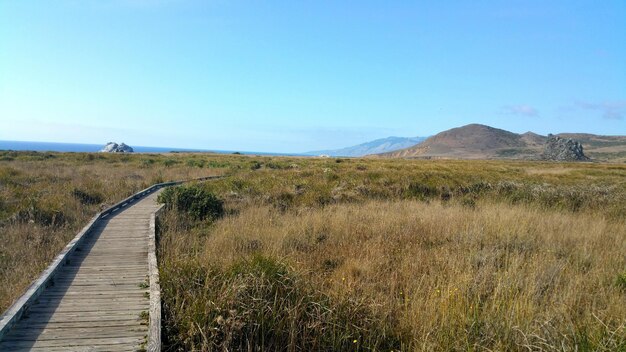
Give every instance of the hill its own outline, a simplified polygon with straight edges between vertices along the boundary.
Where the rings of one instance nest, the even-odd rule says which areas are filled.
[[[439,157],[473,159],[493,158],[498,156],[503,151],[514,149],[515,150],[521,150],[526,147],[527,143],[521,135],[484,125],[476,124],[472,124],[452,129],[440,133],[427,139],[423,142],[416,146],[389,153],[382,155],[396,157]]]
[[[480,124],[468,125],[444,131],[427,139],[418,145],[392,152],[379,154],[385,157],[437,158],[468,159],[540,159],[543,149],[548,137],[531,132],[519,134]],[[584,151],[591,159],[603,161],[626,161],[626,136],[603,136],[590,134],[572,133],[562,133],[556,135],[562,138],[569,138],[577,140],[583,145]]]
[[[407,148],[414,146],[425,140],[427,137],[388,137],[345,148],[333,150],[322,150],[303,153],[305,155],[323,155],[334,156],[357,157],[372,154],[376,154],[395,151],[396,150]]]

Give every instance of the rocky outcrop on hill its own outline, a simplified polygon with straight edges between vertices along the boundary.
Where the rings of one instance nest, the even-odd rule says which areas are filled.
[[[108,142],[100,152],[115,153],[130,153],[134,152],[133,148],[123,143],[118,144],[113,142]]]
[[[544,160],[563,161],[586,161],[590,159],[583,154],[583,147],[578,141],[568,138],[562,138],[558,136],[549,135],[545,145],[542,156]]]

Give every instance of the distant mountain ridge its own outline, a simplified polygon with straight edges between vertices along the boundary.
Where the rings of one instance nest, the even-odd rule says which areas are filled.
[[[379,139],[353,146],[339,149],[329,150],[310,151],[302,154],[307,155],[312,155],[316,156],[321,155],[335,156],[352,157],[357,157],[372,154],[377,154],[395,151],[401,149],[412,147],[420,143],[426,139],[426,137],[397,137],[394,136],[390,137]]]
[[[434,158],[475,159],[541,159],[548,137],[531,132],[519,134],[480,124],[470,124],[465,126],[454,128],[437,134],[414,146],[395,151],[377,154],[378,156],[389,157]],[[564,138],[569,138],[577,140],[582,144],[585,154],[596,160],[626,161],[626,136],[605,136],[577,133],[562,133],[555,135]]]

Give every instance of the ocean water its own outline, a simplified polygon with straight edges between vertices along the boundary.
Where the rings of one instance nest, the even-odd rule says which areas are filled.
[[[36,151],[43,152],[47,151],[54,152],[98,152],[105,146],[102,144],[89,144],[67,143],[45,142],[17,141],[10,141],[0,140],[0,150],[29,151]],[[209,152],[227,154],[231,154],[236,151],[216,150],[189,149],[177,148],[155,147],[138,146],[130,145],[136,153],[156,153],[179,152]],[[242,154],[251,155],[265,155],[288,156],[304,156],[300,154],[280,153],[251,152],[245,151],[241,151]]]

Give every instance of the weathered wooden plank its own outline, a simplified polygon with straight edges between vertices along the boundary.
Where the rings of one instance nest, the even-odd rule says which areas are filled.
[[[94,273],[90,275],[82,275],[62,277],[55,279],[55,284],[58,285],[60,284],[75,283],[83,281],[87,281],[115,283],[116,282],[118,283],[128,281],[137,281],[138,284],[146,279],[148,276],[143,273],[134,273],[114,275],[97,273]]]
[[[143,242],[144,240],[143,236],[148,235],[148,230],[142,230],[120,229],[121,230],[110,231],[106,231],[102,233],[99,237],[95,237],[89,241],[84,243],[83,247],[87,247],[98,243],[107,242],[112,242],[114,243],[124,241],[131,239],[138,242]]]
[[[106,304],[110,305],[113,303],[125,303],[129,302],[148,303],[148,294],[140,294],[138,295],[119,295],[115,296],[111,295],[103,296],[90,296],[80,297],[76,296],[72,297],[52,297],[40,298],[38,304],[41,305],[47,305],[54,304],[58,307],[65,305],[94,304]]]
[[[140,276],[147,277],[146,271],[135,270],[131,270],[125,271],[121,270],[116,272],[112,271],[90,271],[77,273],[73,272],[65,273],[60,273],[58,277],[55,278],[55,282],[59,281],[56,279],[68,279],[101,278],[119,278]]]
[[[145,304],[149,304],[148,295],[150,294],[135,294],[133,295],[99,295],[101,296],[87,295],[81,297],[77,295],[73,296],[54,296],[40,297],[37,303],[32,308],[43,306],[49,306],[53,305],[59,307],[66,305],[92,304],[100,304],[113,305],[117,303],[135,302]]]
[[[147,277],[145,270],[135,269],[124,271],[119,272],[107,271],[99,271],[84,269],[82,271],[65,276],[64,279],[76,279],[93,277],[94,278],[108,278],[131,277]],[[122,275],[121,273],[125,273]]]
[[[94,255],[93,257],[87,258],[81,261],[71,261],[67,264],[73,266],[96,267],[113,267],[117,268],[130,265],[134,266],[139,265],[144,265],[145,261],[140,259],[142,255],[136,255],[132,254],[127,257],[129,258],[117,257],[113,260],[107,260],[107,258],[97,258],[102,256]],[[147,252],[145,255],[147,256]]]
[[[69,270],[73,270],[72,268],[86,269],[101,270],[121,270],[141,268],[142,269],[148,270],[147,263],[136,263],[124,265],[123,263],[119,263],[119,265],[112,266],[110,265],[90,265],[82,264],[84,265],[73,264],[69,264],[65,266]],[[114,262],[109,264],[115,264]]]
[[[53,309],[54,312],[60,312],[62,309],[76,307],[85,307],[85,311],[96,309],[103,307],[103,309],[114,304],[119,308],[127,309],[131,306],[138,306],[137,310],[146,310],[148,306],[146,303],[147,294],[143,297],[139,296],[126,298],[121,297],[113,299],[104,297],[84,299],[82,300],[71,299],[66,299],[58,304],[55,302],[42,301],[39,309]],[[37,312],[34,306],[32,312],[29,309],[29,314],[33,314]]]
[[[75,339],[78,337],[83,339],[88,338],[117,337],[141,337],[145,336],[147,332],[147,328],[138,326],[116,326],[94,327],[80,327],[60,329],[34,328],[13,331],[11,335],[7,337],[4,341],[35,341],[71,339]]]
[[[148,253],[129,253],[125,256],[117,255],[112,257],[110,255],[94,253],[94,255],[89,257],[82,261],[77,261],[76,264],[89,263],[93,263],[95,264],[100,263],[107,264],[111,264],[122,263],[120,264],[132,263],[136,264],[143,263],[140,258],[144,256],[148,257]],[[71,260],[68,264],[72,264]]]
[[[63,329],[101,327],[99,328],[112,327],[138,327],[138,323],[141,328],[147,329],[147,326],[139,324],[138,318],[134,318],[130,319],[122,319],[106,321],[89,321],[77,322],[73,321],[67,322],[32,322],[27,326],[23,326],[19,325],[13,328],[12,331],[30,330],[34,328],[39,329]]]
[[[61,277],[55,280],[55,284],[64,283],[75,283],[84,282],[107,283],[117,283],[129,281],[139,283],[145,280],[147,276],[146,273],[130,274],[108,275],[95,273],[91,275],[84,275],[68,277]]]
[[[107,262],[112,262],[122,259],[126,258],[135,259],[139,258],[143,255],[147,255],[147,250],[139,251],[136,250],[130,251],[127,253],[121,253],[117,251],[109,251],[110,253],[106,253],[107,251],[100,251],[96,249],[90,252],[89,255],[82,256],[82,255],[75,258],[70,258],[70,263],[73,259],[74,261],[81,260],[95,260],[93,259],[101,260]],[[99,256],[102,256],[106,258],[95,258]],[[100,254],[99,252],[104,252]]]
[[[134,276],[141,275],[145,276],[146,269],[131,269],[123,271],[111,271],[101,270],[85,269],[82,269],[64,276],[68,278],[83,277],[91,276],[98,277],[116,277],[116,274],[123,272],[127,275]]]
[[[84,243],[79,249],[81,250],[86,249],[88,250],[101,247],[112,248],[116,248],[128,246],[132,246],[132,248],[141,248],[145,246],[146,242],[142,237],[148,235],[147,231],[145,234],[124,238],[123,237],[117,238],[113,238],[106,235],[106,237],[103,237],[96,242],[90,243]]]
[[[100,265],[104,267],[106,266],[111,267],[111,266],[115,267],[116,263],[114,262],[105,262],[97,260],[98,259],[94,257],[83,262],[75,262],[71,265],[76,265],[81,264],[89,266],[97,266],[99,262],[101,264]],[[133,265],[144,264],[138,259],[140,258],[134,258],[129,259],[121,259],[119,260],[119,264],[124,266],[129,265]]]
[[[126,271],[117,273],[111,272],[93,271],[91,272],[87,271],[83,271],[79,273],[75,274],[66,274],[62,277],[66,279],[71,279],[82,280],[92,278],[106,279],[125,278],[147,278],[145,271],[144,271],[134,269]],[[60,282],[59,280],[54,282]]]
[[[128,247],[124,246],[121,244],[107,244],[97,245],[87,249],[87,251],[92,252],[96,252],[100,250],[109,250],[126,251],[145,252],[145,247],[147,246],[147,242],[127,242]],[[132,240],[126,239],[125,241],[130,241]]]
[[[149,216],[145,217],[135,215],[124,218],[117,216],[114,222],[99,222],[95,228],[96,230],[105,231],[113,229],[124,229],[128,228],[137,229],[143,229],[148,230],[148,226],[142,223],[138,223],[135,221],[139,220],[143,221],[145,220],[149,220]],[[144,209],[148,212],[152,209]]]
[[[129,251],[134,251],[141,252],[145,247],[148,243],[133,242],[135,243],[99,243],[87,249],[87,250],[91,252],[101,250]]]
[[[99,352],[104,351],[108,352],[113,351],[138,351],[138,350],[135,344],[117,344],[113,345],[101,345],[97,346],[75,347],[72,348],[72,351],[77,352]],[[8,352],[35,351],[52,352],[67,352],[67,347],[42,347],[20,348],[11,348],[5,351]]]
[[[21,329],[17,329],[10,334],[4,341],[13,341],[17,340],[28,341],[60,339],[93,338],[98,338],[106,336],[114,337],[145,336],[148,327],[139,325],[131,326],[110,326],[75,327],[60,329],[37,328]]]
[[[73,350],[74,347],[89,346],[102,346],[120,344],[137,344],[137,347],[145,341],[145,337],[121,337],[117,338],[89,338],[83,339],[77,338],[71,339],[36,341],[7,341],[0,344],[0,349],[4,349],[3,345],[18,347],[63,347],[68,348],[65,350]]]
[[[56,312],[52,314],[48,312],[44,313],[29,313],[27,317],[23,319],[25,325],[29,322],[39,323],[54,322],[71,322],[94,321],[111,321],[123,319],[135,319],[139,322],[144,322],[140,315],[144,310],[140,311],[107,312],[107,314],[103,314],[100,312]]]
[[[73,260],[77,263],[96,261],[106,263],[115,264],[118,262],[131,261],[135,262],[140,259],[146,260],[142,256],[147,256],[147,251],[141,252],[136,252],[122,253],[114,252],[106,253],[108,252],[99,253],[96,249],[89,256],[82,258],[78,258],[70,259],[69,264],[71,264]]]
[[[96,286],[100,288],[112,288],[123,285],[131,285],[135,284],[135,286],[139,286],[144,279],[138,278],[137,279],[117,280],[116,281],[112,280],[107,281],[105,280],[101,280],[97,281],[93,280],[76,280],[70,281],[70,280],[63,282],[57,284],[62,284],[76,286]]]
[[[77,271],[93,271],[112,272],[116,272],[130,270],[138,270],[147,271],[148,267],[147,263],[139,263],[128,265],[123,265],[121,264],[113,266],[83,265],[66,265],[64,272],[59,274],[71,273]],[[114,262],[110,264],[115,264]]]
[[[102,293],[94,291],[92,292],[75,292],[70,294],[60,293],[47,293],[39,298],[37,302],[39,303],[54,300],[66,299],[78,301],[95,299],[114,300],[128,298],[134,298],[138,297],[143,298],[149,296],[149,292],[143,291],[130,291],[121,293],[117,291],[110,291]]]
[[[140,312],[149,309],[149,305],[139,304],[122,304],[114,306],[106,305],[92,305],[69,306],[55,307],[32,307],[32,314],[45,313],[86,313],[90,312],[99,313],[103,315],[113,312],[120,312],[135,311]]]
[[[140,292],[136,290],[139,285],[143,286],[143,284],[133,283],[135,284],[117,285],[114,287],[99,287],[95,288],[85,287],[54,288],[49,288],[50,291],[46,290],[46,292],[51,292],[57,294],[67,294],[65,293],[73,294],[77,294],[99,292],[107,293],[108,292],[119,292],[120,294],[124,294],[130,292]],[[142,289],[141,292],[147,292]]]
[[[136,237],[149,231],[148,227],[134,227],[127,225],[123,226],[115,227],[107,227],[102,230],[97,234],[89,238],[95,240],[99,238],[104,237],[113,236],[112,238],[120,237],[124,237],[124,235],[132,236]],[[143,220],[135,220],[138,221],[147,221],[142,219]]]

